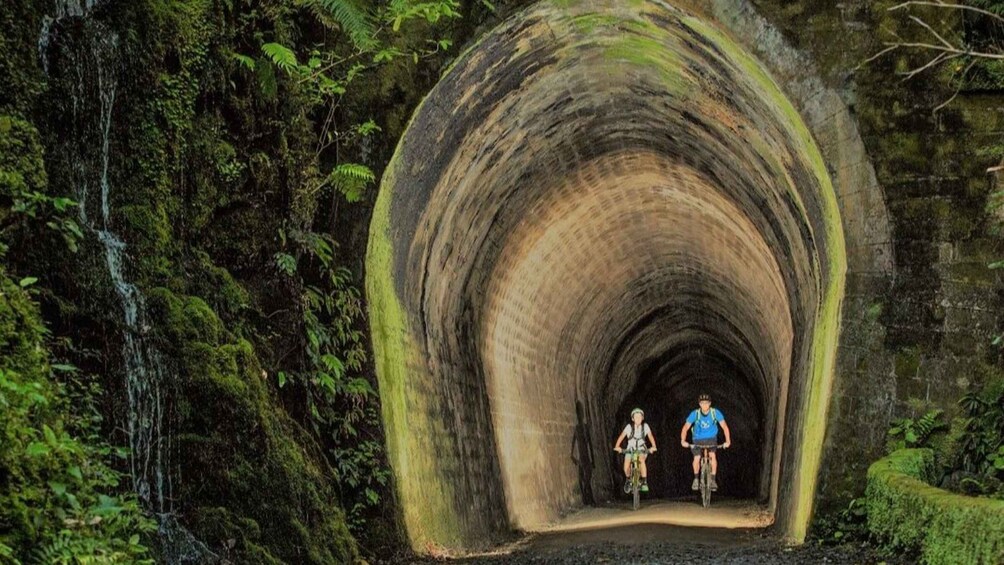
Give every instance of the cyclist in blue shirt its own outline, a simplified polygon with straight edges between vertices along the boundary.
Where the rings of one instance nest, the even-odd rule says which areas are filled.
[[[711,490],[717,490],[716,475],[718,466],[716,456],[718,429],[720,424],[725,434],[725,443],[721,446],[726,449],[731,445],[729,428],[725,421],[724,415],[718,410],[711,407],[711,397],[707,394],[700,394],[699,399],[699,408],[690,413],[681,431],[681,445],[685,448],[690,447],[693,455],[693,465],[694,479],[692,485],[692,490],[698,490],[701,453],[701,446],[708,446],[712,471],[710,484]],[[687,443],[687,431],[693,429],[692,443]]]

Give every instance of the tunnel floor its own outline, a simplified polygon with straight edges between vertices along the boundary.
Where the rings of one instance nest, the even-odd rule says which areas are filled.
[[[628,502],[617,502],[582,509],[540,530],[547,533],[584,531],[641,524],[656,524],[724,529],[745,528],[762,528],[772,525],[773,519],[767,507],[745,500],[725,499],[713,500],[710,508],[704,508],[696,502],[696,496],[685,500],[661,500],[645,502],[638,511],[632,511]]]
[[[773,528],[732,528],[684,526],[660,523],[636,523],[630,525],[610,526],[570,531],[554,531],[529,534],[517,542],[487,553],[453,558],[446,556],[417,558],[408,562],[417,565],[448,562],[461,564],[542,564],[555,565],[591,563],[702,564],[706,563],[737,565],[828,563],[838,565],[846,564],[883,563],[890,565],[904,565],[912,562],[900,557],[882,554],[866,544],[846,545],[835,547],[813,543],[791,546],[782,541]]]
[[[460,557],[441,556],[416,558],[407,562],[417,565],[445,562],[463,564],[505,565],[528,564],[634,563],[657,564],[707,563],[737,565],[828,563],[836,565],[870,563],[884,563],[888,565],[904,565],[912,562],[897,556],[883,554],[866,544],[833,546],[810,543],[794,546],[785,543],[771,527],[741,527],[731,528],[675,525],[666,523],[648,522],[531,533],[520,540],[490,552]],[[741,513],[743,508],[756,509],[747,502],[734,500],[731,508],[727,503],[717,510],[728,519],[749,520]]]

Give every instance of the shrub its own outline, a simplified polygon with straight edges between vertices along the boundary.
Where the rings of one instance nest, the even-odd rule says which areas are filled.
[[[1004,562],[1004,501],[968,497],[933,487],[928,482],[936,478],[937,472],[933,451],[929,449],[904,449],[895,452],[873,464],[869,469],[866,493],[868,512],[868,528],[875,537],[890,549],[900,552],[917,552],[922,562],[932,564],[995,564]]]

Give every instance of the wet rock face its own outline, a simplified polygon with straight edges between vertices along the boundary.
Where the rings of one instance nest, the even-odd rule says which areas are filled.
[[[598,497],[611,497],[620,462],[607,455],[632,406],[645,407],[663,452],[652,461],[655,493],[677,495],[688,457],[678,446],[679,429],[700,391],[710,392],[731,424],[736,449],[723,458],[722,481],[738,495],[765,501],[789,536],[803,537],[816,494],[837,499],[859,466],[881,447],[883,425],[906,398],[885,369],[905,345],[890,337],[889,301],[900,295],[892,283],[903,253],[895,238],[908,221],[889,212],[873,166],[892,159],[873,143],[864,143],[845,99],[874,110],[840,85],[856,53],[869,54],[867,43],[841,44],[839,30],[863,28],[846,14],[825,13],[830,42],[791,47],[797,14],[770,2],[597,2],[541,2],[516,13],[467,49],[419,107],[387,170],[371,227],[367,286],[389,446],[413,545],[480,546],[509,526],[532,530],[580,503],[585,481]],[[876,422],[864,435],[857,414]],[[593,463],[582,473],[568,455]]]

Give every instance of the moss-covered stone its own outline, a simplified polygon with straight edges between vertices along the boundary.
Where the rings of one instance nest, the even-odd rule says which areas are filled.
[[[179,496],[196,536],[240,563],[345,563],[359,558],[356,546],[348,530],[330,479],[332,472],[307,434],[271,400],[265,381],[266,376],[250,343],[225,331],[217,315],[200,298],[180,296],[162,288],[150,292],[150,313],[157,325],[163,351],[173,362],[171,389],[178,417],[176,442],[186,461]]]
[[[913,551],[918,552],[922,562],[930,564],[980,563],[999,563],[1004,561],[1004,501],[967,497],[932,487],[928,483],[935,475],[935,453],[929,449],[908,449],[897,451],[869,467],[867,489],[868,525],[871,532],[890,547],[900,552]]]

